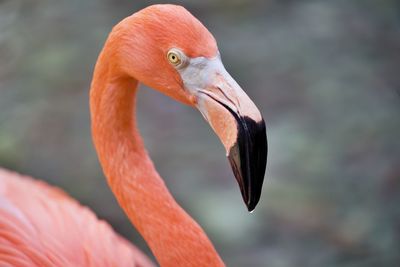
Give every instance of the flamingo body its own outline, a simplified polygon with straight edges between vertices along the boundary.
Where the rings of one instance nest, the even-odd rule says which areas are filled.
[[[77,266],[110,267],[114,266],[129,267],[141,267],[154,266],[148,258],[123,238],[114,232],[108,223],[98,219],[91,210],[81,205],[58,188],[50,186],[43,182],[2,169],[0,169],[0,267],[13,266],[24,267]]]
[[[170,193],[154,166],[145,148],[135,121],[136,97],[139,82],[145,84],[181,102],[198,109],[223,143],[248,210],[253,210],[259,201],[266,163],[266,140],[265,125],[260,112],[255,105],[224,68],[214,37],[201,23],[183,7],[172,5],[155,5],[146,8],[125,19],[114,27],[107,40],[95,66],[90,92],[90,104],[92,137],[99,160],[108,183],[117,200],[129,219],[146,241],[158,262],[162,267],[220,267],[225,265],[213,245],[201,227],[183,210]],[[35,180],[0,169],[0,266],[123,266],[152,266],[151,262],[140,252],[112,231],[108,224],[99,220],[88,208],[82,207],[60,190]]]

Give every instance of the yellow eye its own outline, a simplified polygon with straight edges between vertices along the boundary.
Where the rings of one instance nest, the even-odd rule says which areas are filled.
[[[181,63],[181,55],[175,51],[169,51],[167,55],[167,57],[169,61],[172,65],[177,66]]]

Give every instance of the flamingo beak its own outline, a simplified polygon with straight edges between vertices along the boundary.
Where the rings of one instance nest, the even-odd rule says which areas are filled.
[[[226,150],[226,154],[240,188],[243,199],[249,211],[253,211],[260,199],[266,166],[267,156],[267,141],[265,124],[260,112],[252,101],[225,69],[219,57],[212,59],[198,58],[192,59],[193,62],[181,73],[185,86],[195,97],[197,107],[222,142]]]

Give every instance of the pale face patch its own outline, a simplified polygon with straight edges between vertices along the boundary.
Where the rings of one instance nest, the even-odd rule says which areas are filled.
[[[256,121],[261,121],[262,118],[260,113],[254,104],[237,83],[226,70],[222,62],[219,54],[215,57],[210,59],[205,57],[187,58],[184,66],[177,68],[184,84],[185,89],[192,95],[198,97],[201,92],[206,93],[214,97],[229,107],[239,115],[242,116],[247,116]]]

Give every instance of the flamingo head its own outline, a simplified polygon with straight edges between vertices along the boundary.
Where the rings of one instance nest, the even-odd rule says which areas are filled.
[[[119,65],[124,73],[135,78],[141,82],[179,101],[197,108],[209,123],[225,147],[227,156],[239,185],[243,199],[249,211],[253,211],[259,200],[265,173],[267,154],[267,144],[265,124],[260,112],[252,101],[224,68],[214,37],[195,17],[182,7],[173,5],[153,5],[142,10],[127,18],[115,27],[108,41],[118,40],[119,44],[113,47],[114,56],[119,58]]]

